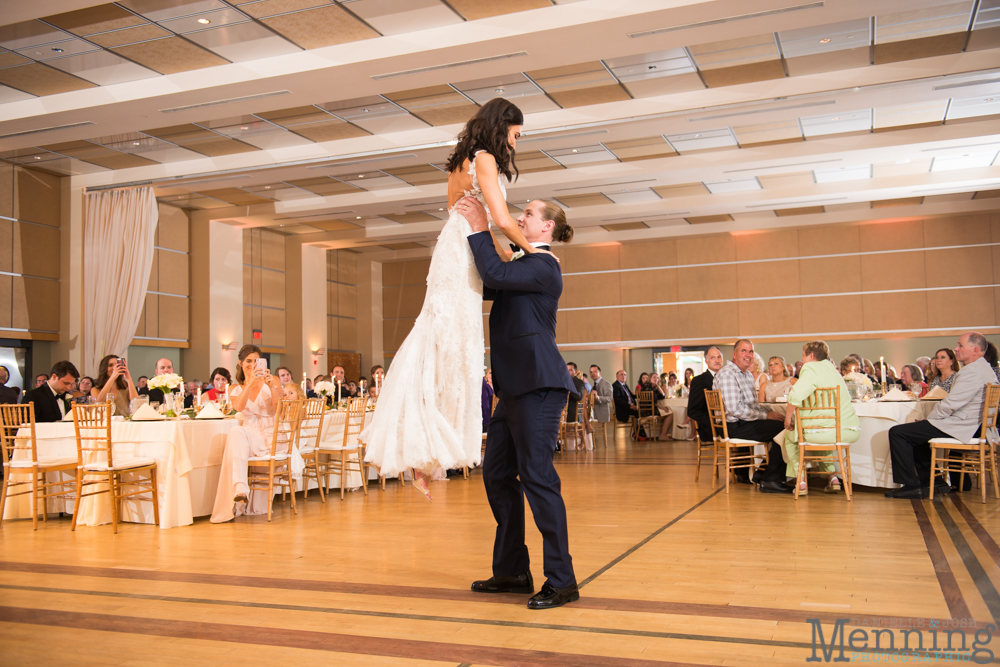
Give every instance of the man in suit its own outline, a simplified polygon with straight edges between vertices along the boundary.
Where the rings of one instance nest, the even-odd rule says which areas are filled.
[[[171,359],[161,358],[156,363],[154,375],[173,374],[174,370]],[[162,390],[158,388],[149,388],[148,394],[150,403],[155,402],[163,403],[164,399],[164,394]],[[172,393],[179,391],[179,388],[175,388]]]
[[[703,442],[713,442],[713,436],[709,418],[704,391],[712,389],[715,375],[723,366],[723,354],[719,348],[713,346],[706,351],[705,358],[707,370],[693,379],[690,384],[687,413],[690,419],[696,422],[698,426],[698,434]]]
[[[594,408],[594,415],[598,422],[603,423],[609,422],[611,417],[611,407],[614,400],[614,391],[611,384],[602,377],[600,367],[593,364],[590,368],[590,376],[593,383],[593,388],[591,392],[591,401]]]
[[[484,285],[484,298],[493,300],[489,321],[493,382],[499,401],[488,428],[483,474],[487,495],[497,523],[491,578],[472,583],[472,591],[488,593],[530,593],[534,591],[525,539],[525,496],[543,540],[545,584],[528,602],[528,609],[554,608],[580,599],[568,546],[568,529],[560,480],[552,462],[559,430],[560,415],[569,393],[576,390],[555,342],[556,314],[563,281],[557,259],[548,252],[527,254],[506,263],[499,257],[482,208],[466,199],[458,205],[475,232],[467,238]],[[538,200],[528,203],[517,222],[528,243],[547,251],[553,238],[566,242],[573,236],[561,208]]]
[[[15,404],[19,402],[21,393],[18,387],[7,387],[6,384],[10,379],[9,370],[4,366],[0,366],[0,404]]]
[[[624,423],[628,423],[633,417],[638,418],[638,413],[637,406],[634,394],[629,388],[627,382],[627,373],[623,370],[619,370],[616,374],[616,381],[613,385],[613,398],[615,406],[616,421]],[[632,434],[640,440],[646,440],[644,436],[636,432]]]
[[[49,378],[40,386],[25,393],[21,402],[25,404],[33,402],[36,422],[52,422],[59,421],[67,414],[71,412],[71,402],[69,393],[73,388],[80,375],[75,366],[68,361],[60,361],[53,365]]]
[[[578,406],[586,393],[584,381],[576,376],[577,372],[577,365],[573,362],[568,362],[566,366],[575,390],[570,392],[568,396],[567,411],[567,422],[577,422],[577,417]],[[587,422],[586,414],[583,420],[586,425]],[[578,443],[582,449],[583,443]]]
[[[988,344],[984,336],[977,332],[970,332],[961,336],[954,351],[957,360],[964,365],[954,380],[948,396],[937,405],[927,419],[892,427],[889,431],[890,452],[892,461],[893,481],[903,486],[885,493],[888,498],[917,499],[928,497],[931,480],[929,441],[934,438],[952,438],[965,442],[978,436],[981,428],[983,407],[986,385],[997,381],[997,377],[984,357]],[[936,493],[946,492],[951,488],[944,479],[934,479]]]

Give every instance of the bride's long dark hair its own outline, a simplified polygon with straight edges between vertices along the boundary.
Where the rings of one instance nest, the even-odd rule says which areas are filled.
[[[470,119],[458,136],[458,143],[447,162],[447,171],[451,173],[461,169],[465,160],[473,160],[476,150],[484,150],[489,153],[496,159],[498,171],[510,181],[515,181],[519,173],[514,162],[514,152],[508,144],[509,128],[514,125],[523,125],[523,114],[519,108],[504,98],[494,98],[481,107],[474,117]]]

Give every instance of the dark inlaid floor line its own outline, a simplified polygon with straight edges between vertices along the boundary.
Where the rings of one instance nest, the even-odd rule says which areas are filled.
[[[973,580],[980,595],[995,620],[1000,624],[1000,595],[962,533],[955,521],[939,498],[932,503],[940,519]]]
[[[389,642],[385,638],[338,633],[216,623],[157,619],[69,611],[0,606],[0,622],[62,627],[84,630],[214,641],[250,645],[261,645],[342,653],[513,667],[706,667],[689,663],[568,653],[394,638]]]
[[[948,493],[947,497],[956,508],[979,540],[997,567],[1000,567],[1000,547],[993,538],[971,512],[961,499],[957,493]]]
[[[972,616],[932,526],[921,500],[911,500],[911,504],[942,592],[952,618],[963,619],[970,619]]]
[[[639,542],[604,566],[578,584],[581,589],[587,585],[654,539],[680,520],[689,514],[725,489],[724,485],[720,487],[697,503],[683,512]]]
[[[509,594],[489,595],[476,594],[468,590],[311,580],[146,570],[141,570],[0,561],[0,572],[4,571],[71,576],[198,584],[282,590],[299,590],[308,592],[373,596],[401,597],[485,604],[505,604],[521,606],[525,605],[525,596]],[[780,622],[805,623],[807,618],[818,618],[824,623],[832,623],[845,615],[841,612],[809,611],[790,609],[614,598],[583,596],[573,607],[610,611]],[[879,619],[892,619],[897,627],[924,627],[930,619],[878,615]],[[875,617],[861,616],[862,620]]]

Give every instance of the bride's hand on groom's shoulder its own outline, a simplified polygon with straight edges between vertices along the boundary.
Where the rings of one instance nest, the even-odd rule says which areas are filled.
[[[557,263],[560,263],[560,258],[554,253],[548,250],[541,249],[536,247],[533,254],[547,254],[553,257]]]

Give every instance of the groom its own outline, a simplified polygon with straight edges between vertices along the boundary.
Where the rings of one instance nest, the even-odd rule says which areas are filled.
[[[490,316],[491,357],[494,385],[500,400],[489,424],[483,468],[484,483],[497,525],[491,579],[473,582],[472,591],[488,593],[534,593],[525,538],[525,495],[543,539],[544,571],[547,579],[540,592],[528,600],[528,609],[556,608],[580,598],[569,552],[566,511],[560,490],[560,479],[553,465],[561,412],[573,387],[564,362],[555,344],[556,312],[563,285],[558,260],[546,253],[530,254],[505,263],[498,256],[482,206],[467,198],[459,206],[474,231],[468,238],[484,287],[484,299],[494,300]],[[557,223],[546,217],[546,203],[536,199],[527,206],[517,221],[528,243],[548,251]]]

